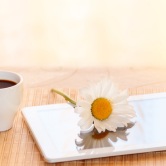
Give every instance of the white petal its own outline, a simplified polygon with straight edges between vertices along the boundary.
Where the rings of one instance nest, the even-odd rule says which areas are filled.
[[[105,126],[106,129],[110,131],[116,131],[117,127],[117,124],[113,123],[110,119],[108,119],[103,122]]]
[[[88,103],[90,102],[83,100],[81,100],[76,103],[81,107],[85,108],[86,109],[90,109],[91,107],[91,103]]]
[[[116,86],[112,83],[112,84],[110,88],[112,89],[110,89],[108,94],[108,98],[112,98],[113,97],[119,93],[119,91]]]
[[[85,130],[83,129],[87,129],[91,127],[93,122],[93,120],[92,116],[87,116],[83,118],[81,118],[81,119],[78,123],[78,124],[81,128],[81,129]]]
[[[133,107],[129,105],[125,104],[120,104],[114,105],[113,103],[113,109],[117,111],[128,110],[133,110],[134,111]]]
[[[112,115],[124,115],[125,117],[126,114],[135,115],[135,112],[131,109],[121,109],[123,110],[117,109],[113,109],[111,116]]]
[[[104,133],[105,129],[105,125],[104,127],[103,122],[96,119],[94,119],[94,125],[97,130],[99,133],[103,131]]]
[[[82,130],[86,130],[90,128],[92,124],[91,121],[87,122],[81,121],[80,120],[78,124]]]
[[[132,113],[128,112],[124,113],[126,112],[114,112],[114,114],[113,112],[111,116],[121,116],[129,118],[135,117],[136,116],[135,113],[131,112]]]
[[[117,124],[124,124],[122,125],[127,126],[127,122],[128,124],[130,121],[130,119],[128,118],[117,116],[113,116],[115,117],[111,116],[110,120],[111,118],[113,122]],[[119,127],[118,125],[117,127]]]
[[[75,110],[75,112],[80,114],[80,113],[84,111],[84,108],[77,106],[76,106],[74,110]]]
[[[128,106],[125,108],[115,107],[113,110],[112,114],[110,115],[117,115],[121,116],[119,115],[125,116],[129,116],[133,117],[137,115],[136,114],[134,110],[133,111],[132,107],[128,107]]]
[[[126,90],[124,91],[122,91],[122,92],[118,94],[113,97],[112,98],[113,103],[116,103],[125,102],[126,104],[128,96],[128,91]]]
[[[107,98],[109,98],[110,94],[110,93],[112,90],[112,85],[111,81],[109,84],[105,81],[103,81],[101,87],[101,96]]]
[[[83,89],[80,91],[81,95],[84,99],[85,100],[91,103],[93,100],[93,98],[89,90],[87,89]]]
[[[92,115],[91,110],[85,110],[80,113],[80,117],[84,118],[88,117],[92,117]]]

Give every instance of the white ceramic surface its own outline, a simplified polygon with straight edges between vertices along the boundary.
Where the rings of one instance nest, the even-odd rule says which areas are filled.
[[[131,127],[126,130],[120,129],[118,133],[110,133],[106,141],[110,143],[105,146],[100,148],[97,146],[95,147],[96,142],[91,142],[95,144],[93,146],[87,146],[88,147],[92,147],[94,148],[85,148],[86,146],[80,147],[76,146],[76,140],[79,139],[80,130],[76,123],[80,120],[78,116],[74,111],[73,107],[67,104],[58,104],[41,106],[27,107],[22,110],[23,116],[45,160],[50,163],[66,161],[75,160],[95,158],[101,157],[121,155],[154,151],[166,150],[166,134],[165,130],[166,123],[165,119],[166,115],[166,93],[160,93],[156,94],[151,94],[145,95],[131,96],[129,99],[130,104],[134,106],[137,116],[134,120],[135,122],[134,126]],[[88,139],[88,144],[90,141]],[[86,140],[84,143],[86,144]]]
[[[0,89],[0,132],[3,131],[9,130],[12,127],[14,120],[16,114],[22,98],[23,92],[23,77],[16,73],[8,71],[0,71],[0,80],[8,80],[12,81],[16,83],[16,85],[6,88],[4,88]]]

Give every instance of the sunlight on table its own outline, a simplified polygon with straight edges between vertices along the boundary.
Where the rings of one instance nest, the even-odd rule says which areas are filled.
[[[27,1],[17,0],[14,1],[10,0],[5,1],[0,0],[0,17],[1,21],[0,32],[0,66],[84,66],[104,66],[117,67],[128,66],[132,67],[143,66],[166,66],[166,16],[166,1],[162,0],[154,1],[156,0],[140,0],[140,1],[126,0],[128,1],[120,0],[115,1],[111,0],[100,1],[96,0],[44,0],[31,0]]]

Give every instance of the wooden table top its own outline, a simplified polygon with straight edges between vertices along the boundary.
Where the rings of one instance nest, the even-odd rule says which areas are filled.
[[[53,164],[49,164],[44,161],[28,129],[22,118],[21,111],[22,107],[30,106],[59,103],[60,102],[64,102],[64,100],[61,96],[57,96],[53,95],[50,91],[51,88],[55,88],[63,91],[72,97],[76,98],[79,89],[91,83],[99,80],[105,77],[110,77],[118,84],[121,89],[129,89],[130,95],[160,92],[166,92],[166,69],[152,68],[136,68],[138,69],[130,68],[95,68],[65,68],[61,67],[49,68],[20,68],[4,67],[0,70],[8,70],[20,73],[24,79],[24,96],[20,108],[13,124],[13,128],[8,131],[4,132],[0,132],[0,166],[39,166],[54,165],[59,166],[64,165],[68,166],[70,165],[74,166],[95,165],[114,165],[118,166],[123,165],[123,166],[132,165],[166,165],[166,151],[154,152],[139,154],[128,155],[111,157],[92,159],[88,160],[74,161]]]

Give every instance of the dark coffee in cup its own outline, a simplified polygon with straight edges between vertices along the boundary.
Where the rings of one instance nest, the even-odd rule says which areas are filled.
[[[0,89],[5,88],[6,88],[16,85],[16,83],[10,80],[0,80]]]

